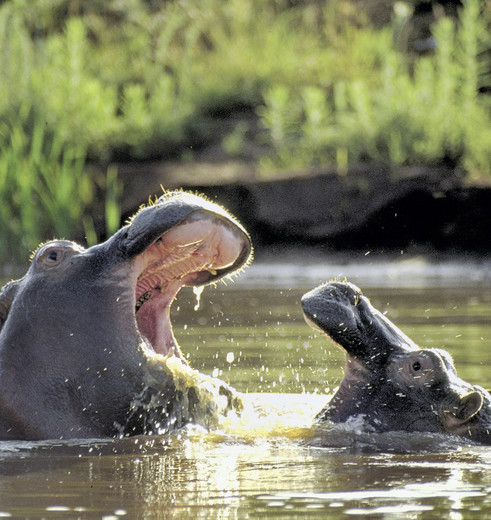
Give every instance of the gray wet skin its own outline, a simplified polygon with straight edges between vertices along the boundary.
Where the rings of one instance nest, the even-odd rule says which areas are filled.
[[[4,286],[0,293],[0,439],[90,438],[148,433],[152,420],[164,430],[179,426],[192,418],[190,410],[178,409],[179,392],[169,371],[165,369],[165,356],[183,356],[173,336],[169,316],[169,308],[181,285],[205,285],[234,273],[250,260],[251,244],[247,232],[220,207],[197,196],[181,192],[170,192],[161,197],[156,204],[141,209],[128,224],[103,243],[86,249],[68,241],[51,241],[39,247],[25,276]],[[148,365],[150,357],[158,366],[149,389]],[[222,395],[229,391],[223,382],[215,381]],[[159,402],[152,412],[153,418],[149,417],[149,402]],[[186,407],[195,406],[187,396]]]
[[[320,423],[327,421],[341,423],[361,415],[370,429],[378,432],[395,431],[452,433],[485,444],[491,444],[491,395],[481,387],[467,383],[458,377],[450,355],[446,351],[438,349],[421,349],[404,334],[389,320],[373,307],[358,287],[350,283],[331,282],[318,287],[302,296],[302,306],[306,320],[312,327],[328,336],[346,352],[346,363],[344,376],[338,390],[316,419]]]

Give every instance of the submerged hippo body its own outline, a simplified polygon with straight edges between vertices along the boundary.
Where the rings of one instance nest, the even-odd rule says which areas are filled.
[[[491,444],[491,395],[481,387],[469,384],[458,377],[451,358],[447,352],[437,349],[421,349],[415,344],[391,322],[371,305],[359,288],[349,283],[332,282],[319,287],[302,296],[302,305],[306,319],[309,324],[327,335],[346,351],[346,362],[345,373],[339,388],[329,403],[317,416],[317,421],[321,423],[327,420],[336,423],[342,423],[361,415],[371,431],[379,432],[395,431],[452,433],[485,444]]]
[[[70,241],[51,241],[39,247],[25,276],[6,285],[0,293],[0,439],[32,439],[98,437],[136,434],[167,430],[194,419],[200,405],[196,389],[187,389],[185,381],[194,374],[182,358],[171,328],[169,310],[173,299],[183,285],[205,285],[235,272],[249,260],[252,246],[245,230],[220,207],[197,196],[181,192],[169,192],[151,205],[140,210],[129,223],[104,243],[85,249]],[[201,376],[229,406],[234,394],[223,382]]]

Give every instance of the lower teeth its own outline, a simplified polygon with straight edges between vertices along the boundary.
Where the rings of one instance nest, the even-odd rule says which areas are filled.
[[[137,312],[139,309],[143,304],[146,301],[151,298],[152,291],[148,291],[142,295],[137,301],[135,307]]]

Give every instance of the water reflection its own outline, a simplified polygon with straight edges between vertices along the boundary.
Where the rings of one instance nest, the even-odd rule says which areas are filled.
[[[457,452],[425,453],[407,455],[358,453],[348,449],[316,449],[280,439],[243,442],[190,432],[180,438],[166,439],[140,439],[99,446],[92,450],[82,446],[32,446],[25,460],[24,472],[3,477],[0,496],[2,506],[8,503],[10,513],[15,516],[21,511],[26,516],[53,518],[127,517],[132,518],[242,518],[248,514],[259,517],[278,513],[333,515],[399,515],[429,511],[445,517],[471,511],[489,511],[491,476],[490,457],[483,449],[465,448]]]

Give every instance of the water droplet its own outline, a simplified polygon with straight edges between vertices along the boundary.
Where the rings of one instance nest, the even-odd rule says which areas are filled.
[[[195,304],[194,309],[196,312],[199,308],[200,304],[201,295],[204,289],[204,286],[195,286],[194,288],[193,286],[193,291],[196,296],[196,306]]]
[[[226,360],[228,363],[232,363],[234,360],[234,353],[232,352],[228,352],[226,356]]]

